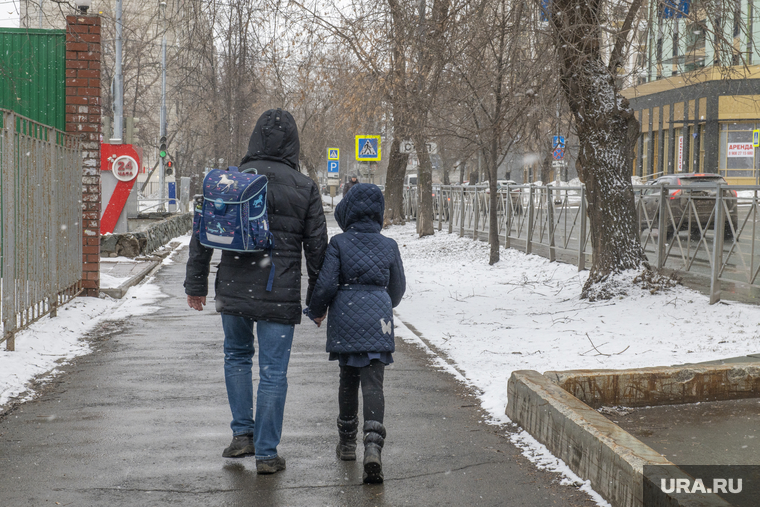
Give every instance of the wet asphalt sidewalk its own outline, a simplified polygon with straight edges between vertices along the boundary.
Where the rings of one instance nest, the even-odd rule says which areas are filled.
[[[188,309],[182,286],[187,251],[186,246],[170,265],[161,267],[154,281],[167,296],[153,314],[105,324],[90,336],[96,350],[63,368],[64,373],[42,389],[39,398],[21,405],[0,420],[0,506],[70,505],[75,506],[447,506],[592,506],[590,499],[573,487],[558,485],[559,476],[535,469],[504,436],[504,430],[483,423],[477,400],[448,374],[433,369],[422,351],[397,339],[396,363],[386,370],[386,444],[383,454],[386,482],[382,485],[362,485],[361,461],[344,463],[335,458],[338,368],[324,353],[324,331],[308,321],[296,328],[289,374],[289,389],[280,454],[287,459],[287,470],[272,476],[256,476],[254,459],[231,460],[220,457],[231,436],[223,375],[222,330],[212,300],[202,314]]]

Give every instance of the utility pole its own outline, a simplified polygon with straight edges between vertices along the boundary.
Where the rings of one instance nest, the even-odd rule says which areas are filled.
[[[161,96],[160,123],[160,136],[163,140],[166,136],[166,47],[166,26],[165,15],[166,1],[160,1],[159,3],[162,26],[162,73]],[[164,158],[160,156],[159,161],[160,166],[159,171],[159,200],[158,211],[162,213],[166,209],[164,205],[165,195],[165,175]]]
[[[122,62],[122,0],[116,0],[116,27],[115,50],[115,67],[114,90],[114,114],[113,137],[110,141],[111,144],[122,144],[123,138],[123,85]]]

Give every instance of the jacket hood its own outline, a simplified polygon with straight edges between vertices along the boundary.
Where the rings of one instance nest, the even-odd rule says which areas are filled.
[[[384,209],[384,197],[379,187],[373,184],[355,183],[336,207],[334,215],[338,224],[344,232],[350,228],[362,232],[368,232],[379,233],[382,228]]]
[[[256,160],[268,160],[283,163],[299,171],[299,161],[300,145],[296,123],[292,115],[287,111],[280,109],[270,109],[261,115],[257,122],[249,141],[248,150],[240,165]]]

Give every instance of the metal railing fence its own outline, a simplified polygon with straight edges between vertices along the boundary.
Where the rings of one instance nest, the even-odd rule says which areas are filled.
[[[711,304],[720,300],[720,281],[760,288],[760,186],[731,186],[718,185],[691,187],[660,185],[634,185],[636,208],[642,243],[650,265],[671,271],[686,272],[704,279],[710,286]],[[584,186],[550,186],[518,185],[499,188],[496,209],[499,240],[506,247],[577,265],[579,270],[585,269],[591,258],[590,226],[586,216],[586,197]],[[487,240],[491,210],[488,188],[480,186],[435,186],[434,191],[434,223],[442,231],[445,223],[449,233]],[[417,188],[405,189],[404,210],[406,219],[416,219],[418,212]]]
[[[5,342],[7,350],[15,350],[14,334],[45,314],[56,315],[56,307],[72,298],[81,290],[82,268],[82,165],[80,140],[73,136],[5,110],[0,110],[2,129],[0,133],[0,289],[0,320],[2,324],[0,343]]]

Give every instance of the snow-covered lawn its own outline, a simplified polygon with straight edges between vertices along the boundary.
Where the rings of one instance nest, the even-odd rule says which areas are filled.
[[[513,249],[501,249],[499,263],[488,266],[488,245],[445,232],[419,239],[412,224],[390,229],[385,233],[399,243],[407,279],[407,293],[396,311],[400,319],[413,325],[428,342],[454,362],[470,384],[480,391],[484,407],[496,422],[506,422],[507,380],[513,370],[531,369],[539,371],[596,368],[629,368],[699,362],[760,352],[760,307],[731,302],[709,305],[709,297],[684,287],[653,295],[634,284],[627,284],[628,297],[593,303],[580,299],[579,295],[587,274],[568,264],[552,263],[543,257],[528,255]]]
[[[407,279],[407,292],[396,311],[397,337],[426,347],[441,367],[448,370],[478,392],[483,406],[494,424],[506,423],[507,383],[512,371],[530,369],[539,371],[577,369],[610,369],[668,365],[714,360],[760,352],[760,307],[731,302],[709,305],[708,297],[683,286],[654,295],[629,282],[624,282],[628,297],[593,303],[580,299],[579,294],[588,274],[571,265],[551,262],[544,258],[510,249],[501,249],[499,263],[488,266],[488,244],[437,231],[434,237],[417,238],[414,223],[384,231],[399,243]],[[511,435],[512,439],[536,465],[563,473],[566,481],[578,483],[601,505],[607,504],[563,464],[525,432]],[[407,322],[422,336],[422,340],[404,326]]]

